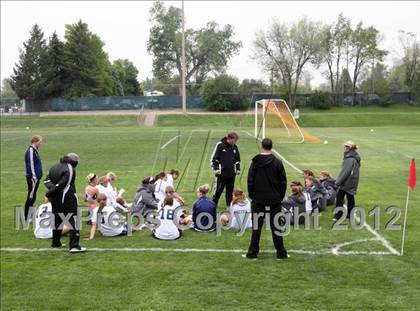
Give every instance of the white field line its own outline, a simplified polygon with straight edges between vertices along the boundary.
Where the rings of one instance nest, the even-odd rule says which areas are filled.
[[[227,253],[231,254],[246,253],[246,250],[240,249],[234,249],[196,248],[161,248],[153,247],[151,248],[88,248],[87,252],[127,252],[148,253],[152,252],[181,253]],[[357,251],[339,251],[342,246],[361,241],[353,241],[351,242],[347,242],[330,249],[326,249],[315,251],[300,249],[294,249],[288,250],[288,253],[308,255],[327,255],[332,254],[336,256],[343,255],[389,255],[389,252],[379,252]],[[17,253],[21,253],[25,252],[32,253],[53,252],[62,251],[60,252],[67,251],[66,247],[59,249],[55,248],[20,248],[6,247],[4,248],[0,248],[0,252]],[[261,250],[260,253],[275,253],[275,250]],[[337,250],[333,252],[336,248]]]
[[[161,150],[165,148],[172,142],[177,138],[181,136],[182,135],[177,135],[175,136],[164,144],[165,145],[162,145],[160,149],[161,149]]]
[[[388,240],[387,240],[376,231],[368,224],[364,221],[364,227],[371,233],[376,237],[376,239],[382,243],[384,247],[388,249],[390,253],[394,254],[395,255],[400,255],[400,252],[397,251]],[[271,150],[278,156],[287,164],[292,168],[298,172],[301,173],[302,171],[290,162],[285,159],[282,155],[275,150]],[[256,137],[248,132],[245,132],[251,137],[255,138]],[[359,222],[360,220],[358,216],[354,218]]]

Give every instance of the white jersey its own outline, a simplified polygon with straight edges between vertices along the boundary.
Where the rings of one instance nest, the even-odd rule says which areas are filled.
[[[168,174],[170,173],[166,174],[167,179],[166,182],[167,186],[172,186],[173,188],[174,180],[172,174]]]
[[[117,205],[117,200],[116,202],[117,195],[117,191],[113,188],[111,184],[110,185],[109,182],[107,187],[105,187],[102,185],[98,185],[97,187],[100,193],[104,194],[107,198],[107,205],[111,206],[115,208]]]
[[[165,197],[165,190],[167,185],[168,185],[166,181],[162,179],[159,179],[155,184],[155,189],[154,193],[157,200],[162,202]]]
[[[52,230],[51,225],[55,225],[46,223],[46,219],[50,217],[52,218],[51,214],[46,214],[52,212],[52,208],[51,203],[45,203],[47,204],[40,205],[36,211],[36,215],[34,227],[34,234],[36,238],[43,239],[47,239],[52,238]],[[44,220],[42,226],[44,227],[41,227],[41,220]],[[49,226],[46,229],[45,226]]]
[[[239,231],[242,230],[249,228],[252,228],[251,211],[250,203],[247,199],[245,201],[232,204],[231,202],[230,211],[231,223],[230,227],[235,229]]]
[[[158,239],[167,240],[172,240],[176,239],[180,237],[180,232],[178,228],[174,223],[173,218],[177,219],[175,213],[175,209],[176,209],[175,205],[171,206],[167,205],[160,210],[159,215],[160,225],[155,229],[154,234]]]
[[[122,216],[116,212],[116,210],[114,207],[107,205],[102,210],[100,217],[101,222],[100,229],[101,232],[103,236],[117,236],[121,234],[126,228],[126,225],[119,223],[120,220]]]

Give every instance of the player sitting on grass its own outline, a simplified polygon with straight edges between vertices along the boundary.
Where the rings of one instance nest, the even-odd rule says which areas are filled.
[[[178,170],[174,169],[171,169],[166,175],[167,178],[166,183],[169,186],[173,186],[174,181],[177,179],[178,179],[179,175],[180,175]]]
[[[238,188],[233,192],[232,201],[229,210],[229,216],[223,214],[220,219],[222,224],[226,225],[230,222],[230,228],[234,229],[237,232],[242,232],[248,228],[252,228],[251,213],[251,205],[249,201],[242,190]]]
[[[335,184],[335,179],[333,179],[328,171],[322,171],[320,174],[320,178],[319,180],[321,183],[325,188],[327,192],[327,205],[334,205],[335,203],[336,196],[337,192],[337,188]]]
[[[98,199],[101,203],[100,204],[99,210],[101,222],[100,229],[102,235],[106,237],[123,236],[128,235],[128,228],[124,218],[122,214],[117,211],[112,205],[108,204],[108,201],[105,195],[101,193],[98,197]],[[134,231],[138,231],[137,227],[132,227],[131,230]]]
[[[156,198],[154,193],[155,187],[155,179],[152,177],[147,177],[142,180],[142,185],[138,188],[135,196],[133,202],[132,208],[133,212],[140,212],[141,215],[146,218],[147,214],[151,211],[158,210],[158,206],[159,202]]]
[[[312,211],[312,207],[311,198],[309,194],[304,192],[304,189],[300,181],[292,181],[290,185],[291,191],[292,194],[282,200],[282,207],[287,210],[290,214],[290,224],[294,224],[295,217],[296,211],[300,216],[296,216],[299,224],[303,224],[305,220],[305,214],[310,215]]]
[[[152,235],[155,238],[161,240],[176,240],[182,236],[182,231],[175,225],[174,220],[176,221],[177,217],[175,214],[176,205],[175,204],[175,200],[171,195],[166,196],[163,202],[162,207],[159,211],[159,218],[160,224],[153,230]]]
[[[192,213],[192,220],[194,224],[193,230],[201,232],[210,232],[215,230],[216,226],[216,204],[212,201],[208,199],[206,195],[210,189],[208,184],[200,186],[197,190],[197,194],[198,200],[193,204]]]
[[[303,171],[302,169],[302,174],[304,178],[305,179],[310,176],[314,177],[314,174],[312,170],[308,169],[304,169]]]
[[[85,189],[85,201],[89,208],[89,212],[91,216],[88,222],[91,226],[90,232],[89,239],[93,239],[94,238],[97,226],[97,218],[99,205],[97,200],[99,193],[99,189],[98,191],[97,184],[98,179],[95,173],[91,173],[85,178],[88,184]]]
[[[84,238],[85,241],[89,240],[93,240],[96,234],[97,224],[97,219],[103,207],[106,205],[107,199],[106,195],[102,193],[98,193],[95,200],[96,204],[97,204],[95,218],[95,222],[92,222],[92,224],[89,235],[88,237]]]
[[[52,218],[52,206],[50,202],[48,202],[39,206],[36,212],[36,215],[34,227],[34,232],[35,238],[42,239],[52,239],[52,226],[54,226],[54,222]],[[69,227],[64,223],[62,233],[61,231],[61,236],[66,236],[69,231]]]
[[[106,177],[108,180],[108,187],[107,185],[108,194],[107,196],[111,199],[111,203],[113,207],[117,209],[119,211],[127,213],[130,212],[129,208],[125,200],[122,196],[125,190],[121,188],[118,192],[116,187],[115,186],[115,182],[117,181],[117,177],[115,173],[111,172],[106,173]]]
[[[318,209],[318,211],[322,211],[325,210],[326,206],[327,198],[327,192],[323,185],[317,180],[312,176],[309,176],[305,178],[305,192],[309,193],[311,197],[312,205],[313,209]]]
[[[155,186],[154,193],[157,200],[163,202],[163,200],[165,197],[165,189],[168,184],[167,183],[168,178],[166,173],[165,172],[161,172],[155,176]]]

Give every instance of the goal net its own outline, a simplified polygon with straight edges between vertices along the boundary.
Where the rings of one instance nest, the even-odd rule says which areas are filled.
[[[257,138],[262,139],[266,137],[270,137],[274,141],[285,143],[302,143],[306,141],[317,142],[321,142],[321,139],[317,137],[308,131],[300,128],[289,108],[285,100],[279,99],[264,99],[255,102],[255,125],[254,134]]]

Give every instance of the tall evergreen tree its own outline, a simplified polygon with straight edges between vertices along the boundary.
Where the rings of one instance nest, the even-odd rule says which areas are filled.
[[[47,51],[47,63],[45,75],[46,79],[46,85],[45,87],[46,97],[50,98],[59,97],[63,96],[64,92],[64,53],[64,43],[60,41],[58,36],[55,31],[50,39]]]
[[[112,80],[110,64],[108,59],[108,55],[104,52],[103,48],[104,44],[97,35],[90,32],[87,24],[80,21],[72,25],[66,25],[65,40],[66,38],[64,53],[64,68],[66,80],[66,84],[65,97],[97,96],[106,96],[112,94]]]
[[[45,98],[45,74],[47,59],[47,47],[43,32],[39,26],[35,23],[30,32],[30,37],[27,41],[23,43],[23,49],[19,49],[19,63],[15,65],[11,79],[11,86],[18,96],[20,98],[32,100]]]

